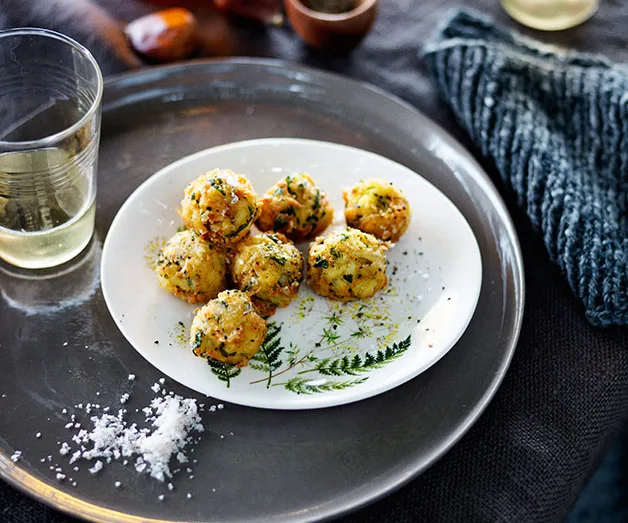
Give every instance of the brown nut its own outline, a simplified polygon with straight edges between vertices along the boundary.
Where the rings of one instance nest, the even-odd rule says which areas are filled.
[[[164,62],[179,60],[185,58],[196,48],[198,43],[196,18],[191,12],[183,8],[172,8],[150,14],[137,19],[128,24],[125,31],[132,46],[138,53],[155,60]]]

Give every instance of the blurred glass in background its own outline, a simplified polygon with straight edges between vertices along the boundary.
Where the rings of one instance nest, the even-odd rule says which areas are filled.
[[[510,16],[523,25],[536,29],[549,31],[564,30],[580,24],[590,18],[595,12],[599,5],[599,0],[501,0],[503,7]]]

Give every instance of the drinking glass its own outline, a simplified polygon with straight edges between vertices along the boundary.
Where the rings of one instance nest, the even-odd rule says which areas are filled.
[[[52,267],[68,261],[80,253],[90,241],[94,230],[97,162],[100,133],[100,106],[103,87],[102,75],[96,61],[88,50],[67,36],[48,30],[33,28],[0,31],[0,258],[15,266],[32,269]]]
[[[504,8],[513,18],[522,24],[535,29],[550,31],[563,30],[573,27],[585,21],[593,15],[599,6],[599,0],[501,0]]]

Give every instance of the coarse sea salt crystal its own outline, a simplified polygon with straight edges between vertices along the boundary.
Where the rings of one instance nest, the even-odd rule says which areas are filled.
[[[103,468],[103,464],[102,461],[97,461],[92,468],[88,469],[91,474],[95,474],[99,472]]]
[[[21,459],[22,453],[21,451],[17,450],[12,454],[12,455],[10,459],[15,463]]]
[[[133,374],[129,374],[128,376],[128,380],[131,381],[135,380],[136,376]]]
[[[128,463],[128,457],[137,456],[134,466],[139,473],[147,473],[161,482],[173,476],[169,466],[170,459],[175,455],[180,464],[189,461],[183,450],[192,440],[190,433],[195,432],[204,432],[196,399],[186,399],[171,393],[164,397],[159,396],[153,399],[148,407],[143,409],[150,427],[140,428],[134,423],[129,425],[125,418],[127,411],[121,408],[116,415],[105,413],[89,418],[94,427],[90,430],[84,428],[72,436],[72,440],[82,447],[71,456],[70,464],[79,459],[98,460],[90,470],[93,475],[103,468],[103,461],[109,463],[113,460],[124,458],[124,464]],[[72,449],[65,443],[62,449],[67,454]],[[175,488],[170,482],[168,489]]]

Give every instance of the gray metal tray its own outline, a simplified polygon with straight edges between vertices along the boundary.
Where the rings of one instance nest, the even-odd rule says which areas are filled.
[[[112,522],[153,521],[311,521],[339,515],[386,495],[420,473],[448,450],[473,424],[496,392],[512,356],[520,328],[525,298],[521,254],[511,221],[493,185],[473,158],[446,132],[407,105],[376,88],[330,74],[274,61],[231,60],[198,62],[146,70],[110,79],[105,89],[99,178],[96,239],[77,261],[55,270],[30,273],[0,266],[0,476],[27,493],[56,508],[90,520]],[[73,477],[76,488],[68,481],[58,482],[46,456],[68,468],[56,444],[69,438],[62,409],[87,401],[116,406],[122,392],[133,392],[129,408],[146,405],[155,394],[149,388],[161,376],[126,342],[108,313],[98,285],[100,245],[119,206],[142,181],[172,161],[199,150],[224,143],[260,137],[298,137],[332,141],[377,152],[419,172],[458,205],[475,232],[483,257],[483,286],[477,310],[465,335],[439,363],[407,384],[373,398],[345,406],[312,411],[284,412],[227,405],[221,412],[204,414],[207,432],[195,451],[194,479],[180,474],[171,493],[161,484],[115,462],[93,477],[84,465]],[[184,396],[199,397],[178,384],[166,382],[168,388]],[[9,458],[17,448],[24,454],[15,465]],[[138,375],[134,382],[127,381],[129,372]]]

